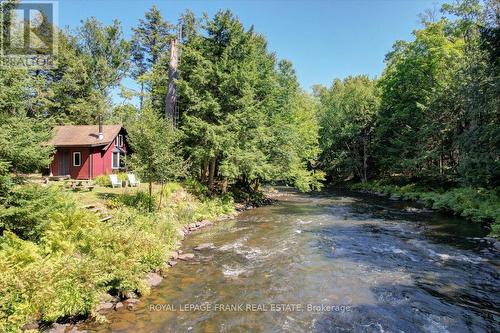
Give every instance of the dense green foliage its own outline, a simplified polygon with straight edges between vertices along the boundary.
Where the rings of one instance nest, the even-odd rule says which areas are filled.
[[[48,166],[50,162],[50,155],[54,148],[44,143],[50,139],[52,134],[49,126],[49,122],[43,119],[35,119],[24,116],[10,116],[0,113],[0,206],[2,205],[14,182],[22,181],[21,173],[27,173],[42,170]],[[4,229],[0,222],[0,232]],[[15,178],[12,174],[16,174]]]
[[[71,34],[58,31],[59,37],[59,45],[58,54],[54,60],[56,67],[31,71],[0,66],[0,113],[9,115],[49,117],[60,123],[67,123],[86,124],[95,123],[98,115],[102,114],[109,118],[113,115],[109,112],[111,103],[109,95],[112,89],[117,86],[125,74],[128,67],[128,43],[123,38],[119,23],[115,22],[109,26],[104,26],[94,19],[88,19],[78,30]]]
[[[500,4],[496,1],[486,1],[485,6],[479,0],[465,0],[452,4],[445,4],[442,8],[443,18],[436,20],[423,19],[423,28],[414,31],[414,41],[397,41],[386,57],[386,67],[380,79],[372,80],[362,76],[335,81],[331,88],[315,87],[315,95],[319,98],[321,164],[332,181],[378,179],[378,182],[357,186],[360,188],[401,195],[409,199],[419,199],[436,209],[447,211],[487,225],[492,224],[492,235],[498,235],[499,221],[500,141],[500,126],[499,43],[500,39],[499,16]]]
[[[336,80],[330,89],[317,87],[315,92],[320,101],[320,120],[321,124],[320,135],[322,139],[320,143],[322,152],[321,159],[322,165],[329,174],[347,178],[353,175],[365,182],[370,175],[370,166],[372,162],[373,139],[379,108],[379,99],[375,81],[365,76],[348,77],[344,81]]]
[[[223,190],[233,184],[248,190],[256,189],[261,181],[281,180],[293,183],[302,191],[318,187],[323,173],[313,171],[317,154],[317,127],[314,102],[300,91],[294,71],[289,62],[276,62],[275,56],[268,51],[265,39],[251,29],[247,30],[229,11],[220,11],[211,19],[206,17],[199,23],[201,31],[195,30],[183,46],[179,80],[181,121],[186,151],[193,164],[192,172],[212,190],[217,179],[221,181]]]
[[[49,119],[51,123],[95,124],[99,115],[103,115],[106,122],[124,122],[129,127],[132,147],[139,158],[156,151],[157,165],[175,165],[181,161],[179,155],[190,161],[189,175],[205,183],[212,192],[237,188],[256,190],[262,181],[282,181],[293,184],[303,191],[319,188],[323,173],[315,170],[318,156],[318,127],[315,101],[300,89],[292,64],[287,61],[278,61],[273,53],[268,51],[265,37],[246,27],[228,11],[220,11],[212,18],[198,19],[189,11],[182,15],[182,59],[180,63],[179,96],[180,127],[173,136],[168,126],[156,127],[156,119],[151,118],[150,111],[159,116],[164,115],[168,79],[170,43],[178,35],[175,26],[164,19],[158,9],[153,6],[137,24],[130,41],[125,40],[118,20],[106,25],[93,18],[86,19],[75,30],[55,31],[59,36],[59,49],[54,61],[56,67],[31,71],[4,67],[0,68],[0,111],[2,115]],[[157,127],[156,136],[147,136],[151,147],[139,146],[135,128],[142,123],[142,128]],[[179,145],[177,152],[159,163],[157,157],[163,154],[153,147],[161,148],[166,141],[171,141],[167,146]],[[144,173],[144,157],[137,163],[130,163],[144,179],[172,178],[173,175],[149,176]],[[122,79],[129,75],[141,85],[141,91],[137,92],[119,86]],[[119,87],[123,102],[112,106],[110,94]],[[137,95],[140,100],[139,110],[130,102]],[[183,139],[177,145],[172,137]],[[166,167],[163,173],[176,169]],[[163,136],[170,139],[158,141]]]
[[[0,115],[0,160],[10,164],[10,172],[22,172],[26,173],[35,171],[48,166],[50,162],[49,157],[53,150],[51,146],[43,144],[51,138],[52,134],[48,121],[20,116],[9,117]]]
[[[149,183],[149,192],[150,200],[152,197],[152,186],[153,182],[159,182],[163,184],[168,180],[173,180],[185,175],[186,169],[186,165],[179,154],[177,150],[178,137],[179,133],[174,127],[159,115],[149,108],[144,108],[141,113],[138,120],[131,123],[128,128],[128,141],[134,153],[129,160],[129,164],[142,180]],[[152,209],[152,203],[148,209]]]
[[[163,113],[165,95],[168,78],[167,74],[168,70],[168,54],[170,47],[169,43],[174,37],[173,25],[164,19],[157,8],[154,5],[145,15],[144,19],[140,19],[137,27],[133,29],[132,46],[131,58],[133,66],[132,76],[139,82],[141,89],[139,94],[140,100],[140,110],[143,106],[145,97],[149,97],[154,108],[159,114]]]
[[[315,92],[320,101],[322,158],[321,163],[332,179],[339,180],[354,178],[365,181],[369,178],[397,178],[411,182],[432,183],[436,182],[446,186],[482,186],[492,188],[499,185],[500,175],[500,113],[498,108],[500,92],[498,76],[499,8],[498,2],[490,1],[484,6],[477,0],[465,0],[452,5],[445,4],[442,9],[443,17],[438,20],[424,20],[422,29],[415,31],[413,41],[397,41],[386,57],[386,67],[383,74],[376,83],[363,77],[349,78],[343,81],[335,81],[331,88],[316,87]]]
[[[149,196],[141,191],[112,199],[108,202],[113,209],[113,218],[105,223],[99,222],[96,214],[78,207],[76,194],[64,193],[58,188],[35,185],[16,188],[10,195],[8,208],[0,207],[0,224],[7,229],[0,238],[0,312],[0,332],[18,332],[21,326],[34,320],[53,321],[62,317],[80,315],[91,313],[105,293],[110,292],[123,295],[131,291],[147,294],[148,288],[144,278],[146,273],[156,269],[165,269],[164,264],[178,239],[177,228],[183,224],[205,218],[213,218],[218,215],[231,212],[233,208],[232,202],[220,199],[199,201],[185,191],[177,184],[167,184],[161,209],[154,213],[149,213],[138,202],[148,205]],[[159,193],[155,193],[155,202],[160,201]]]
[[[179,31],[153,6],[133,30],[131,41],[125,38],[118,20],[106,25],[91,17],[74,30],[58,31],[59,46],[54,68],[24,69],[0,66],[0,273],[0,332],[18,332],[23,324],[34,320],[53,321],[62,317],[91,313],[105,292],[124,294],[130,291],[147,292],[144,273],[161,268],[178,238],[176,229],[183,224],[229,212],[233,206],[232,197],[244,201],[265,202],[260,186],[263,182],[291,184],[302,191],[320,188],[325,175],[332,181],[358,180],[364,183],[354,187],[424,202],[430,207],[452,213],[474,221],[492,225],[492,235],[500,236],[500,174],[499,1],[463,0],[452,5],[443,4],[441,20],[425,20],[412,41],[397,41],[386,57],[386,67],[381,77],[374,80],[362,75],[334,81],[331,87],[315,87],[312,95],[301,90],[292,64],[269,51],[265,37],[246,27],[229,11],[219,11],[212,17],[197,18],[189,10],[182,15],[181,56],[178,78],[180,125],[177,129],[164,116],[168,79],[170,44]],[[47,145],[54,124],[95,124],[99,114],[109,123],[125,123],[132,152],[127,164],[149,187],[149,193],[135,192],[110,196],[107,204],[114,217],[105,223],[99,222],[97,215],[80,208],[74,195],[58,187],[24,184],[23,174],[43,171],[49,164],[53,148]],[[141,85],[139,93],[119,85],[128,76]],[[199,199],[169,181],[184,177],[186,185]],[[123,102],[114,104],[110,95],[118,90]],[[108,185],[108,177],[100,177],[97,184]],[[154,183],[162,184],[157,194],[153,192]],[[138,107],[130,102],[138,95],[140,102]],[[8,20],[7,11],[0,19]]]
[[[436,23],[428,23],[424,29],[415,32],[415,41],[396,43],[393,50],[386,57],[387,67],[380,81],[381,93],[381,107],[379,125],[377,129],[378,157],[378,168],[387,174],[403,174],[410,178],[436,178],[445,174],[451,175],[449,169],[453,163],[454,153],[453,137],[456,125],[456,106],[452,90],[452,83],[463,53],[463,39],[447,35],[447,20],[442,20]]]
[[[0,208],[0,231],[8,230],[14,233],[24,240],[28,240],[36,242],[40,240],[45,229],[50,222],[52,217],[68,209],[67,202],[64,200],[65,196],[58,187],[46,188],[42,188],[36,185],[16,186],[4,199]]]

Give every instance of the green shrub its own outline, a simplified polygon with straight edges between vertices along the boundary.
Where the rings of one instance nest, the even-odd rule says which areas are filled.
[[[143,211],[148,211],[149,204],[150,200],[148,193],[141,191],[130,193],[124,193],[120,195],[113,199],[117,207],[121,205],[137,209]],[[153,207],[157,206],[156,205],[156,199],[154,196],[151,198]]]
[[[99,222],[97,215],[86,210],[77,208],[76,204],[67,196],[50,195],[45,199],[48,206],[53,207],[56,201],[61,205],[57,211],[42,216],[43,228],[38,228],[38,243],[20,239],[16,234],[6,230],[0,240],[0,268],[2,272],[0,280],[0,332],[17,332],[22,325],[33,320],[53,321],[62,317],[89,313],[97,305],[99,295],[112,289],[124,294],[130,291],[149,292],[144,280],[145,273],[161,267],[177,241],[176,223],[169,214],[145,214],[137,210],[123,207],[113,212],[113,219],[105,223]],[[50,189],[26,187],[20,193],[50,193]]]
[[[3,201],[5,197],[9,192],[13,185],[12,177],[10,173],[9,174],[10,163],[3,161],[0,158],[0,203]]]
[[[112,219],[104,223],[99,221],[99,215],[78,207],[75,201],[78,195],[68,195],[54,187],[43,187],[39,185],[27,185],[16,188],[9,199],[9,204],[15,206],[3,208],[9,227],[0,238],[0,316],[0,332],[18,332],[24,324],[36,320],[51,322],[63,317],[91,314],[102,294],[112,291],[124,295],[132,290],[144,295],[150,291],[144,279],[146,272],[163,268],[165,263],[178,240],[177,228],[186,223],[205,218],[210,218],[233,211],[232,198],[228,196],[200,201],[183,189],[179,184],[169,183],[164,187],[164,203],[159,211],[152,213],[147,212],[148,195],[143,192],[119,195],[116,199],[116,208],[112,212]],[[33,234],[28,232],[28,225],[34,228]],[[157,201],[159,193],[154,193]]]
[[[193,178],[192,178],[185,180],[183,184],[184,188],[190,193],[194,195],[199,198],[204,197],[208,194],[208,187],[204,184]]]
[[[107,187],[111,186],[111,182],[109,176],[110,175],[101,175],[96,177],[95,176],[94,183],[97,185]],[[119,172],[121,173],[117,173],[117,177],[119,181],[124,181],[128,180],[127,173]]]
[[[193,220],[211,219],[217,216],[226,214],[234,212],[234,205],[232,197],[229,195],[224,196],[212,198],[203,200],[197,207],[193,215]]]
[[[38,241],[40,237],[50,220],[51,215],[64,211],[75,204],[67,199],[66,194],[56,187],[44,187],[37,185],[16,186],[8,195],[4,202],[0,207],[0,230],[9,230],[13,232],[21,238],[27,240]]]
[[[96,185],[103,186],[111,186],[111,181],[110,183],[109,175],[101,175],[96,177],[95,176],[94,182]]]

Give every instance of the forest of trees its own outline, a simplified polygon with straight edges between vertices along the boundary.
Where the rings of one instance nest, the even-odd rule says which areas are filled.
[[[246,191],[256,190],[261,182],[278,181],[289,183],[304,191],[319,188],[324,173],[315,169],[318,153],[318,128],[315,100],[301,89],[291,62],[277,59],[268,49],[266,39],[251,28],[247,29],[230,11],[220,11],[213,17],[197,18],[189,11],[182,16],[182,43],[179,86],[180,127],[174,129],[164,126],[166,136],[176,136],[175,145],[171,144],[168,153],[179,157],[182,163],[174,163],[170,168],[182,165],[184,177],[195,177],[212,192],[223,191],[235,186]],[[8,120],[29,127],[33,139],[47,137],[41,131],[57,124],[96,124],[98,116],[103,115],[107,123],[123,123],[130,133],[132,145],[139,140],[132,136],[144,134],[132,127],[142,125],[148,127],[141,119],[144,110],[151,110],[159,116],[164,114],[168,77],[170,41],[177,36],[180,27],[166,21],[154,5],[138,23],[130,40],[125,39],[119,22],[115,21],[108,27],[94,18],[87,19],[76,29],[59,31],[59,51],[52,69],[29,70],[0,67],[0,116],[4,122]],[[23,145],[17,149],[10,146],[0,147],[0,158],[10,165],[10,172],[43,170],[47,165],[47,150],[34,154],[22,154]],[[18,163],[10,163],[8,156],[21,155],[32,160],[31,168],[19,169]],[[140,91],[134,91],[121,85],[124,77],[131,77],[140,85]],[[120,91],[121,103],[113,103],[111,92]],[[140,100],[139,108],[131,102],[133,97]],[[162,179],[162,174],[152,178],[143,173],[143,178]],[[161,161],[180,160],[175,158],[165,158]],[[182,173],[171,172],[167,177]],[[139,164],[130,164],[142,170]],[[133,149],[145,149],[144,145]]]
[[[439,184],[444,187],[454,186],[497,187],[500,179],[499,63],[499,5],[497,1],[464,0],[453,4],[445,4],[439,13],[429,11],[421,16],[422,28],[415,31],[413,41],[395,41],[393,48],[386,56],[386,68],[378,79],[362,75],[334,80],[332,87],[314,86],[312,95],[301,89],[291,62],[279,59],[268,49],[265,37],[245,26],[230,11],[220,11],[212,17],[197,18],[191,11],[184,12],[177,25],[165,20],[154,5],[132,30],[132,37],[127,41],[118,20],[107,26],[93,18],[85,19],[77,29],[59,30],[59,49],[54,68],[32,70],[0,66],[0,116],[3,129],[0,144],[0,169],[4,178],[10,173],[43,170],[48,164],[50,148],[34,149],[26,141],[42,142],[50,136],[50,128],[57,124],[95,124],[99,115],[103,115],[107,123],[124,123],[130,130],[132,143],[141,141],[133,137],[145,133],[132,127],[148,128],[147,119],[164,118],[168,79],[170,43],[175,38],[181,38],[181,57],[178,81],[180,121],[178,129],[158,124],[156,138],[164,131],[169,144],[162,158],[158,155],[156,163],[179,161],[162,175],[161,167],[155,176],[142,175],[152,180],[164,181],[173,177],[195,178],[214,193],[236,188],[253,192],[264,182],[280,182],[293,185],[302,191],[320,188],[324,180],[339,182],[349,180],[392,179],[397,182],[414,182]],[[121,85],[122,80],[127,77],[135,79],[140,89],[136,91]],[[121,99],[118,103],[110,97],[117,90]],[[143,169],[140,164],[130,163],[131,168]]]
[[[314,92],[320,103],[318,115],[320,124],[321,168],[327,172],[330,180],[343,180],[353,178],[362,181],[391,178],[396,182],[416,182],[441,186],[471,186],[493,188],[498,186],[500,181],[500,105],[499,66],[500,38],[499,21],[500,9],[498,1],[489,1],[483,6],[477,0],[466,0],[456,3],[443,5],[440,13],[429,12],[421,16],[423,28],[415,31],[413,41],[395,41],[393,48],[386,56],[386,67],[381,77],[377,79],[359,76],[334,81],[331,87],[316,86]]]
[[[500,29],[500,1],[463,0],[443,5],[440,12],[428,11],[421,16],[422,24],[410,41],[396,41],[386,56],[384,72],[377,78],[361,75],[334,80],[330,87],[315,85],[310,93],[301,88],[291,61],[279,59],[268,47],[265,37],[243,23],[227,9],[200,17],[187,10],[175,24],[164,19],[157,7],[149,8],[127,38],[118,20],[106,25],[94,18],[84,20],[77,28],[57,30],[59,45],[54,67],[33,69],[13,67],[0,63],[0,272],[0,332],[18,332],[24,325],[39,321],[50,323],[62,318],[92,314],[103,293],[146,293],[144,274],[161,269],[176,246],[182,226],[234,212],[234,201],[259,204],[264,184],[288,184],[302,191],[318,190],[328,184],[340,184],[406,199],[419,200],[430,207],[453,213],[491,227],[491,236],[500,237]],[[105,223],[70,195],[83,195],[57,185],[28,182],[29,174],[46,172],[54,149],[45,143],[52,137],[55,124],[96,124],[101,115],[107,123],[123,123],[132,152],[125,165],[148,184],[149,193],[125,189],[118,195],[100,198],[113,210],[113,218]],[[179,123],[166,116],[171,41],[180,37],[180,63],[177,71]],[[2,1],[0,26],[8,24],[10,10],[18,0]],[[135,80],[138,90],[123,86],[124,79]],[[166,203],[166,197],[177,191],[181,194]]]

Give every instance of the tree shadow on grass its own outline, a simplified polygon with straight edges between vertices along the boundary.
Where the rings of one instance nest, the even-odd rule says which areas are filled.
[[[100,192],[95,194],[99,200],[110,200],[117,199],[121,194],[110,192]]]

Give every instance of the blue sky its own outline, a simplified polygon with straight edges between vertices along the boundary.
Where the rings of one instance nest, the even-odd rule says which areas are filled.
[[[330,85],[335,78],[343,78],[349,75],[364,74],[379,76],[384,68],[383,58],[397,39],[412,39],[411,31],[419,27],[418,14],[429,8],[439,7],[443,0],[270,0],[266,1],[236,0],[231,1],[131,0],[59,0],[59,26],[76,27],[82,19],[93,16],[108,24],[114,19],[121,20],[126,36],[130,36],[131,29],[154,3],[168,21],[177,22],[180,13],[189,8],[198,15],[207,12],[210,16],[220,9],[231,9],[247,27],[254,25],[257,32],[266,36],[270,50],[276,53],[279,58],[284,58],[292,61],[296,69],[299,80],[303,88],[307,90],[314,84]],[[123,83],[133,89],[134,85],[129,79]]]

